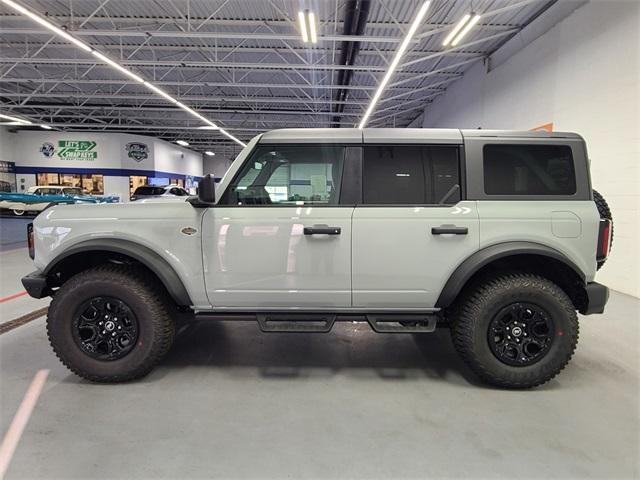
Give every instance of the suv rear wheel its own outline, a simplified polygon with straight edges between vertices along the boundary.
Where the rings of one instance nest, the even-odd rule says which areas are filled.
[[[174,325],[167,305],[158,294],[157,282],[143,272],[136,269],[118,265],[103,265],[82,272],[69,279],[54,296],[48,311],[47,328],[50,342],[56,354],[69,369],[81,377],[98,382],[115,382],[131,380],[146,375],[160,360],[170,348],[174,334]]]
[[[456,349],[467,364],[481,379],[492,385],[507,388],[530,388],[547,382],[564,368],[572,356],[578,342],[578,321],[574,306],[564,291],[547,279],[531,274],[515,273],[490,278],[472,288],[459,300],[452,313],[452,338]]]

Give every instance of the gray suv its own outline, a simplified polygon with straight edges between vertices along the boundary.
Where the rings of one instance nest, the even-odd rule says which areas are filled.
[[[289,129],[268,132],[254,138],[240,154],[218,185],[209,175],[200,182],[198,196],[167,203],[56,206],[37,218],[28,233],[36,271],[22,280],[32,297],[53,296],[46,323],[51,344],[62,362],[78,375],[99,382],[125,381],[146,375],[171,346],[176,318],[227,319],[255,319],[263,332],[327,332],[340,320],[365,320],[378,333],[428,333],[439,327],[450,328],[454,346],[477,375],[490,384],[513,388],[533,387],[549,380],[564,368],[578,345],[578,314],[602,313],[608,297],[607,288],[595,282],[596,270],[606,261],[613,233],[611,215],[604,199],[592,190],[585,142],[579,135],[568,133],[408,129]]]

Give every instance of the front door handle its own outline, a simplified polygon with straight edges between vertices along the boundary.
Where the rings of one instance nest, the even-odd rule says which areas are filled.
[[[431,232],[434,235],[450,234],[457,235],[468,235],[468,227],[459,227],[452,225],[443,225],[439,227],[432,227]]]
[[[335,227],[326,225],[314,225],[310,227],[304,227],[303,231],[304,235],[314,235],[318,234],[327,235],[341,235],[341,227]]]

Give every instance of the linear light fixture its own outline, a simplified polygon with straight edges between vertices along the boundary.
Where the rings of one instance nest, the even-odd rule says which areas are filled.
[[[182,140],[177,140],[176,143],[181,146],[186,147],[190,146],[188,145],[190,144],[186,141]]]
[[[205,155],[210,156],[215,156],[215,153],[211,151],[205,151],[205,153],[204,151]]]
[[[39,15],[12,0],[0,0],[3,3],[31,19],[87,52],[89,52],[102,62],[107,64],[121,73],[141,84],[166,100],[192,115],[196,117],[207,125],[208,129],[217,130],[224,135],[245,148],[246,144],[234,136],[194,110],[180,102],[169,94],[118,63],[101,53],[82,41],[76,38],[64,30],[58,27]],[[28,126],[31,122],[0,114],[0,118],[4,118]]]
[[[314,13],[308,10],[303,11],[299,11],[298,17],[302,39],[304,43],[309,43],[309,41],[314,44],[317,43],[317,31],[315,15]]]
[[[371,100],[371,102],[358,126],[359,129],[363,129],[372,113],[385,88],[398,65],[402,57],[406,51],[416,31],[424,19],[428,10],[431,1],[425,1],[420,8],[409,29],[406,34],[404,39],[396,52],[395,56]]]
[[[471,14],[466,14],[456,25],[446,37],[442,45],[447,47],[453,39],[464,26],[471,17]]]
[[[448,46],[449,44],[452,46],[457,46],[460,42],[479,21],[482,15],[471,13],[470,14],[466,14],[454,28],[450,34],[446,37],[444,43],[443,41],[443,46]]]
[[[43,129],[47,130],[51,130],[53,128],[50,125],[42,124],[39,126]]]
[[[4,119],[14,123],[12,124],[14,124],[21,125],[19,124],[25,125],[29,125],[32,123],[31,121],[3,114],[0,114],[0,119]]]

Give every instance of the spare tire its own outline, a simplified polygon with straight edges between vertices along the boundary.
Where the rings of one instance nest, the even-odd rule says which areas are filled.
[[[601,219],[602,218],[611,220],[610,244],[612,248],[614,231],[612,214],[610,208],[608,204],[604,198],[599,192],[594,189],[593,192],[593,197],[597,207]],[[597,261],[597,269],[599,270],[604,264],[606,260]]]

